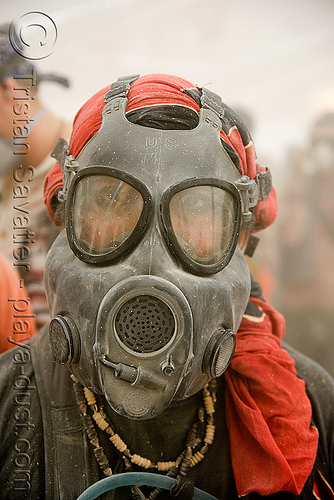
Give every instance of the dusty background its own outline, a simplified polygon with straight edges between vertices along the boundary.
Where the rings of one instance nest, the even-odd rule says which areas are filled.
[[[78,108],[91,94],[125,74],[159,72],[176,74],[200,85],[209,85],[212,90],[220,93],[227,104],[244,110],[251,114],[253,134],[259,156],[270,159],[277,183],[283,172],[283,164],[286,150],[290,145],[301,144],[306,141],[311,120],[328,107],[334,108],[334,0],[275,0],[206,0],[118,0],[72,1],[70,7],[68,0],[9,1],[1,0],[2,21],[13,21],[28,12],[39,11],[48,14],[56,23],[58,34],[53,53],[48,57],[35,63],[42,72],[53,70],[68,76],[71,81],[70,91],[49,83],[42,84],[41,91],[46,103],[71,120]],[[33,28],[29,28],[28,40],[33,38]],[[35,31],[41,37],[40,27]]]

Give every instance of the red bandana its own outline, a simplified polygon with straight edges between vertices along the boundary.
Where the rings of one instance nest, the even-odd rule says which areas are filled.
[[[283,316],[261,300],[254,298],[250,299],[263,311],[262,317],[244,316],[237,335],[236,351],[229,368],[225,373],[227,386],[226,397],[226,415],[229,435],[233,470],[239,497],[252,492],[257,492],[264,496],[281,491],[286,491],[299,495],[313,468],[317,452],[318,432],[311,424],[312,411],[310,402],[306,394],[304,381],[296,377],[294,362],[286,350],[280,346],[285,329],[285,324]]]

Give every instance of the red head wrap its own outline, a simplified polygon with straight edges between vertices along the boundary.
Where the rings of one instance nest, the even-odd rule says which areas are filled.
[[[194,99],[184,91],[198,88],[195,85],[181,78],[169,75],[159,74],[154,74],[141,77],[132,84],[128,96],[127,113],[142,108],[159,105],[170,105],[187,107],[198,113],[200,108]],[[102,110],[105,104],[104,96],[110,87],[105,87],[90,98],[81,108],[75,116],[69,151],[75,158],[87,142],[99,130],[102,120]],[[229,128],[221,131],[221,138],[234,149],[240,158],[240,171],[242,175],[247,175],[251,179],[255,179],[257,172],[257,162],[254,147],[249,135],[246,134],[248,138],[245,142],[245,136],[240,129],[240,121],[233,122],[230,117],[228,122]],[[46,176],[44,187],[44,199],[49,217],[54,222],[54,212],[51,201],[63,184],[62,173],[60,164],[56,163]],[[258,202],[256,209],[256,219],[255,230],[263,229],[270,225],[275,219],[277,214],[277,202],[275,190],[273,188],[268,198]]]

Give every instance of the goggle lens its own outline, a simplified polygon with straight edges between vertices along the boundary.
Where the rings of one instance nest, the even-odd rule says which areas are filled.
[[[80,179],[76,186],[72,201],[72,220],[74,237],[78,246],[84,251],[94,255],[104,255],[116,249],[127,240],[137,225],[143,209],[144,202],[141,193],[122,179],[106,175],[88,175]]]
[[[204,265],[210,265],[215,264],[223,260],[230,250],[231,244],[235,233],[236,221],[236,205],[234,196],[228,191],[216,186],[200,185],[187,188],[174,194],[170,201],[170,217],[173,231],[182,250],[186,254],[193,260]]]

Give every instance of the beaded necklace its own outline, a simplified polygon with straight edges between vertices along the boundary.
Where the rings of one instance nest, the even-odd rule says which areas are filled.
[[[76,401],[82,413],[83,424],[89,440],[94,447],[94,455],[101,469],[106,476],[113,475],[109,462],[100,444],[95,425],[108,434],[110,440],[121,455],[124,462],[126,472],[132,470],[132,466],[136,465],[145,469],[155,469],[160,472],[164,472],[167,476],[175,478],[179,476],[185,477],[190,469],[203,460],[208,449],[214,439],[215,428],[214,422],[217,382],[215,378],[203,387],[203,404],[198,407],[198,421],[193,424],[187,434],[185,449],[181,453],[175,461],[154,462],[137,454],[131,452],[127,445],[115,431],[112,424],[108,420],[103,408],[103,400],[101,396],[97,396],[87,388],[81,385],[72,373],[71,378],[74,384],[74,390]],[[163,490],[155,487],[147,499],[138,486],[133,486],[132,491],[132,500],[155,500],[159,498]]]

